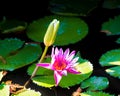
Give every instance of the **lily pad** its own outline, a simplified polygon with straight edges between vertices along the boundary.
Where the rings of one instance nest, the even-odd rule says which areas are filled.
[[[120,44],[120,36],[115,42],[119,44]]]
[[[4,20],[0,22],[0,27],[1,33],[6,34],[6,33],[19,32],[25,30],[27,26],[27,23],[26,22],[14,19],[12,20],[13,19],[9,20],[4,19]]]
[[[106,69],[106,72],[110,75],[114,77],[116,77],[120,79],[120,66],[116,66],[111,68]]]
[[[41,96],[41,93],[31,89],[28,89],[15,95],[13,94],[10,96]]]
[[[1,84],[0,87],[0,95],[3,96],[10,96],[10,89],[9,85]]]
[[[84,80],[88,78],[91,74],[93,70],[92,64],[88,61],[86,59],[86,61],[81,63],[80,61],[80,64],[76,66],[77,70],[78,70],[82,73],[80,74],[69,74],[68,72],[67,76],[63,76],[62,79],[59,84],[60,87],[67,88],[71,86],[75,86],[73,85],[78,84],[80,83]],[[36,75],[38,75],[32,79],[34,83],[38,84],[40,86],[47,87],[51,87],[55,86],[54,76],[53,73],[55,73],[51,70],[40,67],[39,66],[39,70],[38,70]],[[36,65],[33,65],[29,67],[28,72],[29,74],[33,74],[31,72],[34,70],[35,66]]]
[[[81,93],[80,92],[80,96],[114,96],[116,95],[111,95],[111,94],[100,91],[101,92],[97,91],[99,92],[94,92],[89,91]]]
[[[84,21],[77,17],[71,17],[61,16],[55,15],[51,15],[49,16],[45,16],[45,17],[40,19],[33,22],[29,25],[28,24],[27,32],[27,36],[31,39],[35,41],[42,42],[48,26],[51,21],[56,18],[57,19],[60,21],[60,26],[58,30],[56,39],[54,44],[57,45],[67,45],[73,43],[75,43],[83,39],[88,33],[88,27],[86,23]]]
[[[100,59],[100,64],[103,66],[111,66],[111,67],[106,69],[105,71],[110,75],[114,77],[116,77],[120,79],[120,74],[119,70],[120,66],[120,49],[113,49],[115,50],[111,50],[103,54]]]
[[[90,77],[90,78],[85,80],[82,82],[80,87],[83,88],[81,89],[87,88],[87,90],[94,91],[99,90],[103,90],[107,88],[109,84],[109,82],[107,78],[105,77],[101,77],[94,76]]]
[[[120,65],[120,49],[116,49],[108,51],[102,55],[99,61],[101,66],[107,66]]]
[[[120,26],[119,28],[120,22],[120,16],[115,16],[112,20],[110,17],[109,21],[103,23],[102,26],[102,32],[108,33],[107,34],[108,36],[113,35],[120,35]]]
[[[4,41],[3,39],[3,43],[1,39],[0,44],[1,42],[0,47],[0,52],[1,56],[0,63],[0,69],[3,70],[7,70],[12,71],[16,69],[20,68],[29,64],[30,64],[38,59],[42,52],[40,45],[36,44],[24,44],[24,45],[25,46],[20,46],[23,45],[23,43],[21,40],[15,39],[5,39]],[[5,42],[6,40],[6,44]],[[21,45],[19,45],[20,43]]]
[[[2,56],[4,58],[10,54],[10,53],[15,51],[22,47],[25,42],[19,39],[15,38],[7,38],[3,40],[0,40],[0,56]]]

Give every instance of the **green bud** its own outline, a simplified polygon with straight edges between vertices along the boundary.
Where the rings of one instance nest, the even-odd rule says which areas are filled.
[[[59,26],[59,21],[56,20],[58,19],[54,19],[49,25],[47,29],[46,33],[44,37],[44,42],[45,46],[51,46],[55,41],[56,36]]]

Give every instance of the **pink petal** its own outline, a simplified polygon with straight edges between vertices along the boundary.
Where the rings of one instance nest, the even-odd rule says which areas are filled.
[[[68,57],[67,60],[70,61],[72,60],[75,54],[75,51],[72,51]]]
[[[62,48],[60,48],[59,53],[59,55],[63,55],[63,51]]]
[[[64,70],[59,73],[65,76],[67,76],[67,70]]]
[[[82,72],[79,72],[73,68],[69,68],[67,71],[70,73],[75,74],[80,74]]]
[[[74,64],[78,61],[79,57],[77,57],[73,59],[70,63]]]
[[[59,83],[62,78],[62,75],[60,74],[56,71],[54,71],[54,77],[56,85],[57,87]]]
[[[54,47],[52,48],[51,59],[53,57],[55,53],[54,54],[55,50],[54,52]]]
[[[49,69],[51,69],[51,66],[50,65],[52,64],[48,63],[40,63],[36,65],[39,66]]]
[[[70,48],[66,49],[64,53],[64,57],[68,58],[70,50],[68,49]]]
[[[58,55],[59,51],[57,47],[55,49],[55,55]]]

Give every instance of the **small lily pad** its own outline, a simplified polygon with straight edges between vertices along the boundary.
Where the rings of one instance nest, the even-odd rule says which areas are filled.
[[[10,96],[10,89],[9,85],[1,84],[0,87],[0,95],[3,96]]]
[[[41,93],[31,89],[28,89],[24,91],[17,94],[13,94],[10,96],[41,96]]]
[[[107,78],[105,77],[101,77],[94,76],[90,77],[90,78],[85,80],[82,82],[80,87],[83,88],[81,89],[87,88],[87,90],[94,91],[99,90],[103,90],[107,88],[109,84],[109,82]]]
[[[119,16],[115,16],[112,20],[110,17],[109,21],[103,23],[102,26],[102,30],[100,31],[107,33],[108,36],[113,35],[120,35],[120,26],[119,28],[120,22],[120,14]]]
[[[120,36],[115,42],[119,44],[120,44]]]
[[[116,95],[111,95],[111,94],[100,91],[96,92],[88,91],[86,92],[80,93],[80,96],[114,96]]]
[[[0,44],[1,42],[0,47],[0,52],[1,56],[0,61],[0,69],[3,70],[7,70],[12,71],[16,69],[20,68],[29,64],[30,64],[38,59],[42,52],[42,50],[40,46],[41,45],[35,44],[31,44],[33,43],[28,44],[24,44],[24,47],[23,45],[22,47],[23,43],[21,40],[15,39],[5,39],[4,41],[3,39],[3,43],[1,39]],[[6,44],[5,42],[6,40]]]
[[[111,50],[107,52],[102,55],[99,62],[100,62],[101,66],[110,66],[112,67],[105,70],[109,75],[110,75],[114,77],[118,77],[120,80],[120,70],[119,72],[120,64],[120,49],[113,49],[115,50]]]
[[[120,66],[114,66],[116,67],[109,68],[105,70],[108,74],[114,77],[116,77],[120,79]]]
[[[87,35],[88,31],[88,27],[86,23],[81,19],[77,17],[71,17],[61,16],[55,15],[51,15],[49,16],[45,16],[45,17],[40,19],[33,22],[29,25],[28,24],[27,32],[27,36],[31,39],[35,41],[42,42],[48,26],[50,22],[54,19],[56,19],[60,21],[60,26],[58,30],[56,39],[54,44],[57,45],[67,45],[73,43],[75,43],[81,40]]]
[[[69,88],[67,87],[74,86],[76,84],[78,84],[82,82],[84,80],[88,78],[91,74],[93,70],[92,64],[88,61],[87,60],[81,63],[80,61],[80,64],[76,66],[76,69],[80,71],[82,73],[80,74],[69,74],[69,72],[67,76],[63,76],[61,81],[60,82],[59,86],[65,88]],[[51,87],[55,86],[55,82],[53,73],[54,73],[53,71],[45,68],[39,67],[39,68],[36,74],[37,76],[32,79],[34,83],[38,84],[40,86],[47,87]],[[31,66],[28,68],[28,73],[31,74],[32,74],[31,71],[32,73],[35,67],[35,64]],[[70,82],[67,81],[71,80],[70,81]]]
[[[99,61],[101,66],[107,66],[120,65],[120,49],[116,49],[108,51],[102,55]]]

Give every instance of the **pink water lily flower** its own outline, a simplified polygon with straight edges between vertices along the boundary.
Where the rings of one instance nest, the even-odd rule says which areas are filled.
[[[69,48],[65,50],[65,51],[64,53],[61,47],[58,51],[58,48],[56,47],[55,49],[53,46],[52,50],[51,59],[52,57],[51,63],[41,63],[36,65],[39,66],[49,69],[54,70],[54,77],[56,85],[57,86],[62,78],[63,75],[66,76],[68,71],[68,73],[76,74],[78,74],[81,72],[78,72],[75,68],[76,65],[80,63],[76,62],[78,61],[79,57],[75,57],[74,59],[75,53],[75,51],[72,51],[70,54],[70,50]]]

